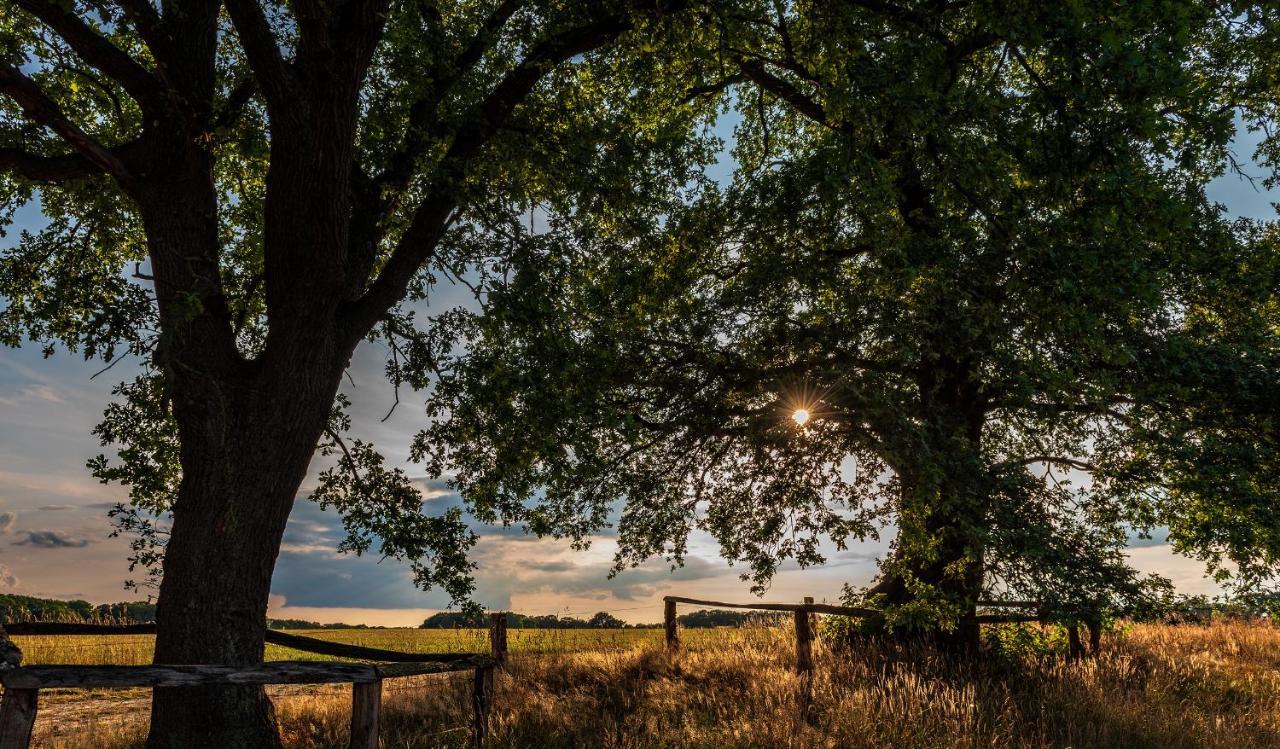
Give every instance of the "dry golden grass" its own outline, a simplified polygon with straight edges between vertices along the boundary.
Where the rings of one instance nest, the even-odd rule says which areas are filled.
[[[671,659],[648,634],[625,648],[606,638],[609,647],[551,654],[516,653],[497,681],[489,747],[606,747],[614,749],[793,747],[1073,747],[1212,747],[1217,748],[1280,747],[1280,629],[1260,624],[1221,622],[1208,626],[1135,625],[1107,637],[1099,659],[1069,665],[1031,652],[959,667],[925,651],[866,649],[845,653],[819,648],[810,709],[802,710],[800,683],[791,670],[792,647],[787,630],[685,631],[686,651]],[[449,676],[388,681],[384,689],[384,748],[466,747],[469,737],[469,673]],[[287,745],[293,749],[346,747],[349,695],[343,688],[289,689],[275,691],[278,716]],[[145,731],[145,695],[124,698],[131,708],[114,717],[108,701],[71,733],[55,729],[58,712],[79,704],[60,694],[38,724],[41,747],[135,747]]]

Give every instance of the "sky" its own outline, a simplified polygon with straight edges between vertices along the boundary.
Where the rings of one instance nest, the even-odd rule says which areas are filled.
[[[84,464],[103,450],[90,433],[111,397],[112,386],[131,377],[129,361],[95,378],[102,365],[62,351],[45,359],[39,347],[30,345],[17,349],[0,348],[0,592],[105,603],[142,598],[121,585],[129,577],[127,539],[111,538],[107,510],[128,496],[122,486],[98,484]],[[574,551],[562,542],[532,538],[518,529],[474,525],[480,540],[471,557],[478,563],[476,600],[484,606],[533,614],[589,615],[602,610],[634,623],[660,621],[663,595],[673,594],[721,600],[750,600],[749,584],[719,557],[713,540],[695,534],[684,566],[674,570],[660,559],[609,579],[615,542],[607,531],[595,537],[588,551]],[[339,518],[305,499],[321,467],[316,460],[290,518],[272,583],[269,616],[390,626],[414,626],[449,604],[446,594],[416,590],[407,567],[391,560],[336,554],[342,531]],[[387,421],[380,421],[395,399],[382,373],[386,354],[377,343],[361,344],[342,389],[353,400],[353,435],[374,442],[393,464],[416,476],[423,470],[407,461],[412,435],[425,424],[421,408],[407,396]],[[776,601],[837,600],[844,584],[865,585],[875,575],[875,562],[888,548],[884,541],[831,551],[825,565],[805,569],[784,565],[764,598]],[[1199,563],[1174,555],[1159,533],[1151,540],[1135,541],[1129,552],[1137,568],[1165,575],[1185,593],[1217,592]],[[1272,218],[1276,197],[1231,174],[1215,181],[1210,194],[1236,216]],[[444,484],[417,478],[431,513],[461,502]],[[431,309],[440,310],[466,302],[461,290],[443,287],[431,299]],[[35,228],[43,221],[37,207],[27,207],[0,248],[6,247],[21,228]],[[1238,155],[1246,164],[1253,145],[1247,138],[1237,145]]]

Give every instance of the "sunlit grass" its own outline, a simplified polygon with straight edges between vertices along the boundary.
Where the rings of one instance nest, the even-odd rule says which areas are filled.
[[[25,664],[104,664],[137,665],[151,663],[154,635],[61,635],[56,636],[16,636],[12,639],[23,649]],[[293,634],[342,643],[400,651],[430,653],[489,652],[488,631],[481,629],[393,629],[287,630]],[[629,650],[641,645],[661,645],[664,633],[659,629],[513,629],[508,631],[508,647],[511,652],[531,654]],[[714,646],[721,642],[729,630],[690,629],[681,631],[682,643],[691,648]],[[331,657],[268,644],[265,656],[267,660],[335,660]],[[755,627],[736,630],[736,637],[745,637],[750,632],[764,630]]]
[[[1280,630],[1267,625],[1222,622],[1207,626],[1134,625],[1106,637],[1100,658],[1075,664],[1034,657],[958,666],[926,650],[863,648],[848,653],[819,647],[808,710],[802,706],[790,633],[786,628],[681,631],[686,647],[674,658],[663,653],[660,630],[512,631],[510,665],[498,676],[489,747],[608,747],[614,749],[756,747],[1028,747],[1207,747],[1211,748],[1280,747]],[[470,674],[389,680],[384,687],[384,748],[466,747],[468,739]],[[347,746],[349,689],[280,687],[273,691],[286,744],[293,749]],[[135,747],[145,731],[145,692],[132,712],[114,718],[104,709],[97,718],[57,728],[58,706],[44,714],[36,729],[45,747]],[[358,630],[317,633],[347,642],[406,650],[485,650],[484,631]],[[146,660],[142,644],[112,652],[125,659]],[[73,651],[50,644],[46,655],[68,658]],[[33,640],[69,638],[21,638],[36,653]]]

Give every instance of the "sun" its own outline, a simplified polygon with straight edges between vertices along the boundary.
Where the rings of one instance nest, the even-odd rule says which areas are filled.
[[[792,418],[799,426],[804,426],[810,418],[810,412],[806,409],[802,408],[794,411]]]

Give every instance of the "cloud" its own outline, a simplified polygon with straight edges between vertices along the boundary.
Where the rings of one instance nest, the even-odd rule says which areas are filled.
[[[17,514],[14,512],[5,512],[0,514],[0,534],[9,534],[13,529],[17,520]]]
[[[56,530],[37,530],[35,531],[26,531],[24,540],[15,542],[15,545],[28,545],[40,548],[82,548],[89,545],[89,540],[72,538],[63,532]]]
[[[858,549],[846,549],[829,555],[828,559],[850,562],[874,563],[886,553],[878,548],[868,549],[860,548]]]
[[[280,550],[280,554],[313,554],[331,556],[340,556],[336,549],[336,545],[320,543],[301,543],[284,541],[281,545]]]
[[[59,511],[67,511],[76,509],[76,506],[63,504],[52,504],[50,505],[45,505],[38,508],[39,510],[44,511],[56,512]]]
[[[0,562],[0,590],[12,590],[17,588],[20,581],[12,572],[8,566]]]
[[[14,396],[0,397],[0,404],[11,408],[26,403],[65,403],[64,397],[52,387],[42,384],[40,385],[31,385],[23,388]]]
[[[412,477],[410,481],[422,494],[424,501],[428,501],[453,495],[456,496],[456,492],[448,486],[448,482],[443,479],[434,479],[424,476],[422,477]]]
[[[282,539],[281,554],[305,555],[310,554],[330,556],[336,556],[336,548],[345,535],[337,512],[323,511],[316,504],[309,502],[300,502],[295,505]]]
[[[1127,552],[1130,561],[1136,569],[1142,572],[1154,572],[1171,580],[1180,593],[1214,595],[1222,592],[1222,588],[1207,573],[1204,563],[1178,554],[1167,544],[1131,546]]]
[[[1167,527],[1157,527],[1152,529],[1144,536],[1139,534],[1139,532],[1131,530],[1126,541],[1126,545],[1130,548],[1138,548],[1167,546],[1169,543],[1168,539],[1169,531]]]
[[[670,564],[658,559],[636,568],[625,570],[610,578],[611,562],[581,565],[571,571],[550,572],[544,576],[529,576],[525,583],[558,592],[604,598],[611,597],[621,601],[635,601],[653,596],[666,584],[678,581],[684,582],[722,577],[736,577],[736,573],[723,564],[700,557],[689,556],[682,566],[672,569]]]

